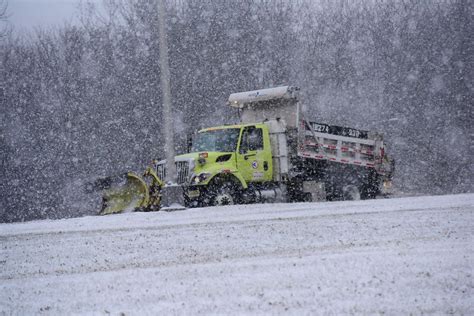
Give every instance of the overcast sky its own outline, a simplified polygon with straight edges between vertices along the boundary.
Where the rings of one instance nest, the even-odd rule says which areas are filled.
[[[47,27],[62,25],[66,22],[77,22],[76,16],[78,6],[81,0],[7,0],[8,4],[9,21],[13,26],[16,32],[32,31],[36,26]],[[91,2],[100,2],[100,0],[94,0]]]

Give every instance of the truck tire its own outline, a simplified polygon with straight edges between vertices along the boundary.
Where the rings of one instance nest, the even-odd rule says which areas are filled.
[[[365,200],[366,199],[375,199],[380,193],[380,181],[381,181],[378,175],[373,171],[371,171],[368,175],[366,180],[360,187],[361,198]]]
[[[230,205],[234,205],[235,203],[234,197],[234,193],[230,186],[229,187],[229,183],[225,183],[223,186],[218,189],[216,194],[213,200],[213,206]]]
[[[240,199],[241,193],[240,184],[235,180],[230,177],[220,178],[214,180],[210,187],[209,192],[211,194],[210,199],[210,205],[215,206],[240,204]]]
[[[343,187],[343,200],[359,200],[361,199],[361,195],[357,186],[353,185],[348,185]]]
[[[361,195],[361,199],[365,199],[363,200],[370,199],[375,199],[380,193],[380,191],[379,186],[377,182],[373,181],[365,184],[361,186],[360,191]]]

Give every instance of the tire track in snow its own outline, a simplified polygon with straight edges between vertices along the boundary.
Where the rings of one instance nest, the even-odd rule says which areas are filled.
[[[302,253],[319,253],[331,250],[335,251],[350,250],[354,248],[365,248],[404,245],[410,243],[431,242],[441,240],[447,236],[435,233],[431,236],[420,236],[416,233],[425,222],[420,222],[423,216],[433,216],[437,214],[452,213],[453,209],[418,211],[416,225],[404,224],[404,231],[397,230],[387,237],[382,238],[384,227],[379,227],[382,231],[375,233],[381,241],[372,241],[370,234],[366,237],[362,231],[359,236],[351,236],[355,240],[332,242],[326,239],[320,240],[311,235],[311,227],[318,228],[322,221],[329,223],[324,233],[329,236],[338,225],[346,225],[348,229],[358,228],[356,224],[352,224],[348,221],[358,217],[365,222],[375,221],[366,225],[376,230],[380,224],[377,216],[381,214],[394,216],[398,214],[382,212],[375,212],[287,218],[281,218],[266,220],[231,221],[234,232],[240,230],[240,234],[233,237],[228,243],[237,245],[242,241],[249,243],[248,235],[255,231],[262,230],[262,236],[270,237],[274,231],[282,230],[285,237],[292,235],[292,227],[301,229],[302,238],[307,243],[314,242],[314,245],[295,245],[294,240],[287,244],[276,241],[265,246],[237,249],[233,251],[226,245],[217,245],[216,250],[212,251],[194,246],[193,242],[198,244],[229,237],[229,222],[214,222],[207,224],[195,224],[168,226],[152,229],[148,226],[144,229],[134,229],[95,231],[84,233],[75,232],[71,234],[47,234],[43,236],[52,239],[47,242],[51,245],[63,243],[72,249],[87,237],[86,245],[82,245],[85,257],[94,257],[102,246],[101,242],[119,237],[118,243],[126,244],[120,238],[127,239],[133,244],[132,237],[141,239],[136,242],[136,246],[147,247],[147,240],[164,240],[163,244],[170,243],[173,236],[178,233],[190,235],[194,233],[198,236],[204,232],[211,232],[209,236],[200,239],[186,238],[182,240],[183,250],[178,247],[161,250],[164,258],[156,256],[147,261],[143,250],[138,250],[130,259],[126,250],[116,249],[120,252],[110,254],[129,261],[118,260],[114,262],[106,259],[102,262],[85,261],[82,265],[59,263],[53,264],[50,271],[34,270],[34,266],[24,266],[22,271],[6,269],[0,274],[0,280],[27,278],[37,276],[75,274],[110,271],[133,268],[153,268],[176,265],[215,262],[222,260],[234,260],[240,258],[275,256],[286,254],[297,256]],[[34,257],[37,238],[20,239],[20,240],[11,239],[10,243],[30,242]],[[52,260],[59,254],[52,246],[52,249],[37,250],[37,252],[49,253]],[[395,217],[396,222],[391,223],[392,229],[400,226],[404,223]],[[466,227],[460,234],[468,232],[470,227]],[[407,210],[401,213],[411,213],[415,210]],[[405,233],[406,237],[397,237],[401,233]],[[66,265],[70,269],[62,269],[61,265]],[[1,266],[7,267],[6,260]],[[40,258],[43,253],[35,253]],[[7,258],[9,263],[14,259]],[[344,215],[351,215],[349,219]],[[34,262],[36,258],[29,259]],[[2,248],[7,249],[7,245]]]
[[[0,242],[6,242],[11,238],[26,239],[40,236],[57,235],[61,236],[66,235],[101,234],[108,232],[114,233],[131,232],[139,230],[150,231],[164,229],[177,229],[192,226],[196,227],[204,225],[215,224],[220,224],[237,225],[248,222],[259,222],[275,220],[276,221],[286,220],[290,221],[297,220],[305,220],[313,218],[333,218],[357,216],[373,215],[392,213],[432,212],[443,212],[447,211],[462,212],[474,212],[474,205],[470,208],[462,207],[456,207],[448,208],[444,206],[439,207],[404,209],[398,209],[383,211],[379,211],[375,210],[369,211],[349,212],[345,213],[338,210],[333,214],[326,213],[322,214],[315,213],[314,215],[293,215],[291,214],[301,212],[303,213],[312,212],[311,208],[307,208],[296,210],[285,211],[281,213],[269,212],[257,212],[258,218],[252,218],[236,220],[231,220],[207,219],[193,223],[171,224],[162,224],[147,226],[138,226],[114,228],[89,229],[85,228],[78,229],[40,232],[10,233],[0,233]],[[264,215],[275,214],[272,216],[266,216]],[[355,208],[352,206],[347,209]]]

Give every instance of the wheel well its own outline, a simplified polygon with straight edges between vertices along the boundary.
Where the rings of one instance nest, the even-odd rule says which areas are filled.
[[[242,188],[242,184],[238,178],[231,174],[220,174],[215,176],[210,180],[209,185],[209,186],[218,185],[229,182],[233,183],[233,186],[234,184],[236,188]]]

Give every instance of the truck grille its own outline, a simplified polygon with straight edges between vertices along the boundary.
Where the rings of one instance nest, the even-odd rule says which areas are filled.
[[[178,161],[174,164],[176,165],[177,177],[177,183],[180,184],[186,183],[188,179],[189,173],[189,163],[186,161]]]
[[[189,173],[189,162],[187,161],[177,161],[175,163],[177,175],[177,183],[180,184],[184,184],[188,181]],[[163,164],[159,164],[157,167],[157,175],[160,179],[164,181],[166,177],[166,166],[164,162]]]

